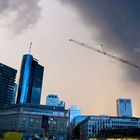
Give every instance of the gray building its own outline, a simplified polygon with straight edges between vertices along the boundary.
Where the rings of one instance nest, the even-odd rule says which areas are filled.
[[[25,54],[23,57],[22,62],[20,74],[19,85],[18,90],[17,103],[25,103],[36,104],[40,104],[41,95],[42,85],[43,77],[44,67],[38,64],[38,60],[34,58],[33,57],[33,56],[29,54]]]
[[[15,88],[16,86],[15,81],[17,70],[15,70],[15,69],[1,63],[0,64],[0,109],[2,109],[5,105],[9,105],[13,103],[15,96],[16,92]]]
[[[67,110],[63,107],[53,107],[44,105],[40,105],[22,104],[17,104],[13,105],[8,106],[10,107],[5,107],[0,113],[0,132],[15,131],[17,131],[23,133],[23,135],[27,136],[40,135],[45,135],[48,137],[52,137],[52,136],[56,138],[56,140],[66,140],[67,134]]]

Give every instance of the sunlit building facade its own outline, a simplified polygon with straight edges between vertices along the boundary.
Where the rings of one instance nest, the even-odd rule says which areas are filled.
[[[44,67],[38,64],[38,60],[36,60],[33,56],[29,54],[25,54],[23,57],[21,68],[19,83],[18,91],[17,102],[18,103],[27,103],[36,104],[40,104],[41,93],[43,77]]]

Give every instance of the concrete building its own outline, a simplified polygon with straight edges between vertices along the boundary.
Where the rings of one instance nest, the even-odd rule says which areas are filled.
[[[18,90],[17,103],[25,103],[36,104],[40,104],[40,102],[42,86],[43,77],[44,67],[38,64],[38,60],[34,58],[33,57],[33,56],[29,54],[25,54],[23,57],[22,62],[20,74],[20,77]]]
[[[49,106],[54,106],[58,107],[56,106],[65,107],[65,102],[63,101],[59,101],[59,97],[57,95],[53,94],[49,94],[46,98],[46,105]]]
[[[80,110],[77,106],[73,105],[72,105],[69,110],[69,122],[73,121],[71,120],[73,119],[77,116],[80,116],[81,114]]]
[[[16,86],[15,81],[17,70],[14,69],[1,63],[0,64],[0,109],[4,108],[5,105],[9,105],[13,103],[15,99],[14,100],[16,92],[15,86],[15,84]]]
[[[5,107],[0,113],[0,132],[15,131],[21,132],[23,135],[28,136],[38,135],[42,136],[45,135],[48,137],[52,137],[52,136],[56,138],[56,140],[66,140],[67,134],[67,110],[63,107],[55,107],[43,105],[22,104],[16,104],[8,107]]]
[[[73,128],[73,132],[76,132],[75,135],[76,133],[75,137],[80,140],[88,140],[89,138],[93,138],[100,137],[101,134],[102,136],[102,132],[106,132],[105,133],[116,131],[117,132],[121,130],[128,130],[125,133],[128,135],[128,133],[126,133],[127,132],[133,129],[138,129],[140,132],[140,118],[121,117],[104,116],[89,116]],[[121,133],[120,132],[120,136],[124,137],[123,136],[124,132],[121,136]],[[135,133],[134,131],[131,132]]]
[[[117,116],[120,117],[132,117],[132,109],[131,100],[129,99],[118,99],[117,102]]]

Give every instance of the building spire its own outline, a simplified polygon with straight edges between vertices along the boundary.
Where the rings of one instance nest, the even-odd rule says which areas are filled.
[[[31,52],[32,42],[30,42],[29,53],[30,55]]]

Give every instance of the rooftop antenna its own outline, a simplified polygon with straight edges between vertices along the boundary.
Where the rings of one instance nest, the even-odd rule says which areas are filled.
[[[29,53],[30,55],[31,52],[32,42],[30,42]]]

